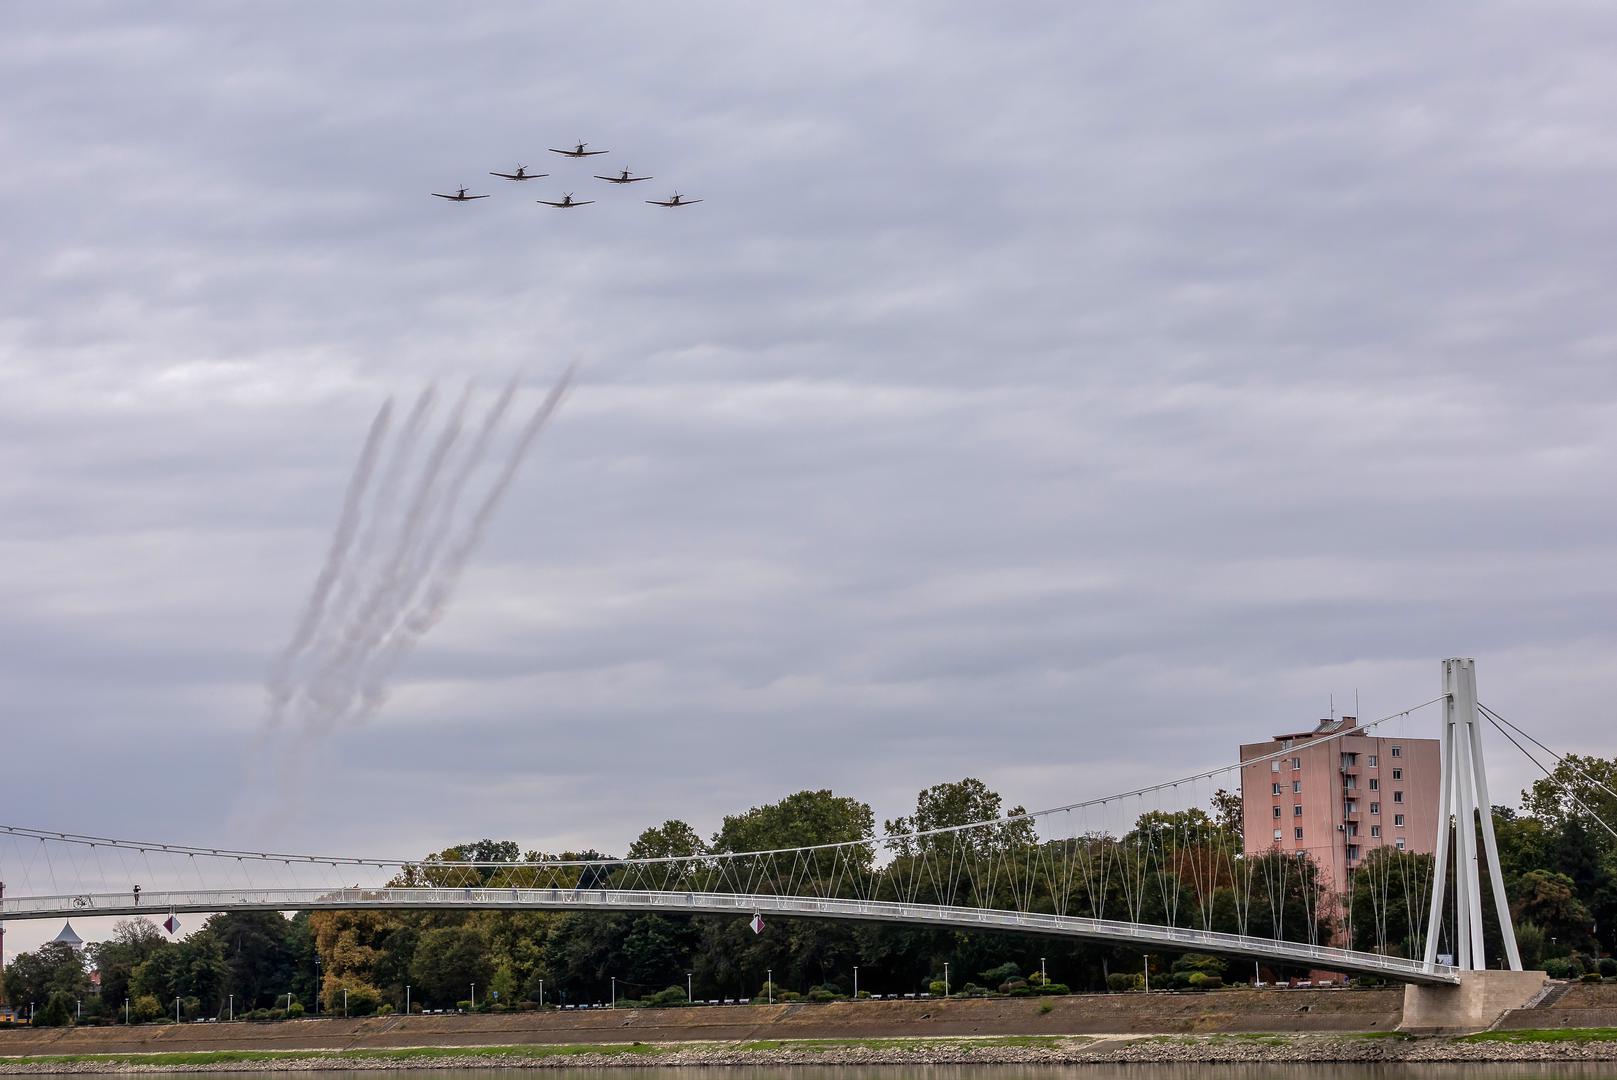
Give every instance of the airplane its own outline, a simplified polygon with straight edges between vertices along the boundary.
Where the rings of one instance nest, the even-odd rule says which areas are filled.
[[[626,184],[655,178],[651,176],[645,176],[635,177],[630,175],[630,170],[626,168],[622,170],[620,176],[615,177],[609,176],[605,176],[597,174],[595,178],[601,179],[617,184]]]
[[[550,206],[558,208],[573,208],[579,206],[591,204],[594,200],[574,201],[571,193],[566,193],[562,202],[556,202],[544,200],[535,200],[538,202]]]
[[[487,195],[466,195],[467,189],[464,187],[460,187],[457,194],[453,195],[449,195],[438,193],[432,193],[434,196],[452,201],[469,201],[490,197]]]
[[[579,158],[609,153],[609,151],[595,150],[586,150],[587,143],[579,142],[573,150],[549,148],[551,152],[574,158]]]
[[[685,199],[677,192],[673,194],[670,200],[665,201],[651,200],[645,200],[649,204],[667,207],[673,207],[690,205],[704,201],[703,199]]]
[[[490,175],[514,181],[518,181],[529,180],[548,176],[550,174],[532,174],[526,173],[526,166],[519,165],[514,174],[509,174],[497,172],[490,172]]]

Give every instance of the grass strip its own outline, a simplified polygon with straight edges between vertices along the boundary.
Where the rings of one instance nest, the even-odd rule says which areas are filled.
[[[1460,1037],[1459,1041],[1467,1042],[1532,1043],[1593,1042],[1617,1041],[1617,1028],[1607,1027],[1590,1028],[1527,1029],[1517,1030],[1488,1031]]]

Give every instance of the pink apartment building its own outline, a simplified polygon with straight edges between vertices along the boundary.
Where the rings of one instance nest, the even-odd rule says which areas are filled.
[[[1346,888],[1350,871],[1374,848],[1382,846],[1430,854],[1436,848],[1440,769],[1440,741],[1355,733],[1356,717],[1322,721],[1311,731],[1274,735],[1270,740],[1240,746],[1241,772],[1245,851],[1258,854],[1274,850],[1311,853],[1336,889]]]

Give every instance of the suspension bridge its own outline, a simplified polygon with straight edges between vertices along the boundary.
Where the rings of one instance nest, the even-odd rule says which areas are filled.
[[[763,915],[905,924],[965,931],[1001,931],[1085,940],[1161,952],[1209,952],[1299,969],[1323,969],[1436,986],[1459,984],[1463,971],[1484,969],[1482,867],[1486,869],[1508,967],[1521,968],[1494,842],[1479,726],[1490,722],[1525,753],[1527,734],[1477,702],[1472,661],[1446,660],[1440,696],[1362,725],[1312,739],[1310,747],[1435,715],[1441,739],[1440,791],[1411,793],[1434,799],[1439,815],[1436,858],[1367,860],[1350,874],[1373,875],[1370,881],[1331,881],[1315,848],[1250,849],[1239,828],[1202,810],[1248,778],[1248,789],[1291,749],[1127,792],[990,820],[765,851],[680,850],[633,858],[525,858],[509,861],[321,856],[147,842],[0,825],[0,921],[262,910],[384,909],[631,912],[741,917]],[[1455,855],[1453,907],[1448,905],[1447,862]],[[1350,948],[1356,937],[1373,941],[1372,948]]]

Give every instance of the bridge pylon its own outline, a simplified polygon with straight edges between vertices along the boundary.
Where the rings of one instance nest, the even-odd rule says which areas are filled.
[[[1456,966],[1464,970],[1484,970],[1488,967],[1483,926],[1479,856],[1488,862],[1490,884],[1509,968],[1519,972],[1522,967],[1502,875],[1493,825],[1478,715],[1475,663],[1471,658],[1452,658],[1442,661],[1443,677],[1440,789],[1438,812],[1438,841],[1424,959],[1428,965],[1436,962],[1446,898],[1447,873],[1452,837],[1455,862],[1454,929]]]

